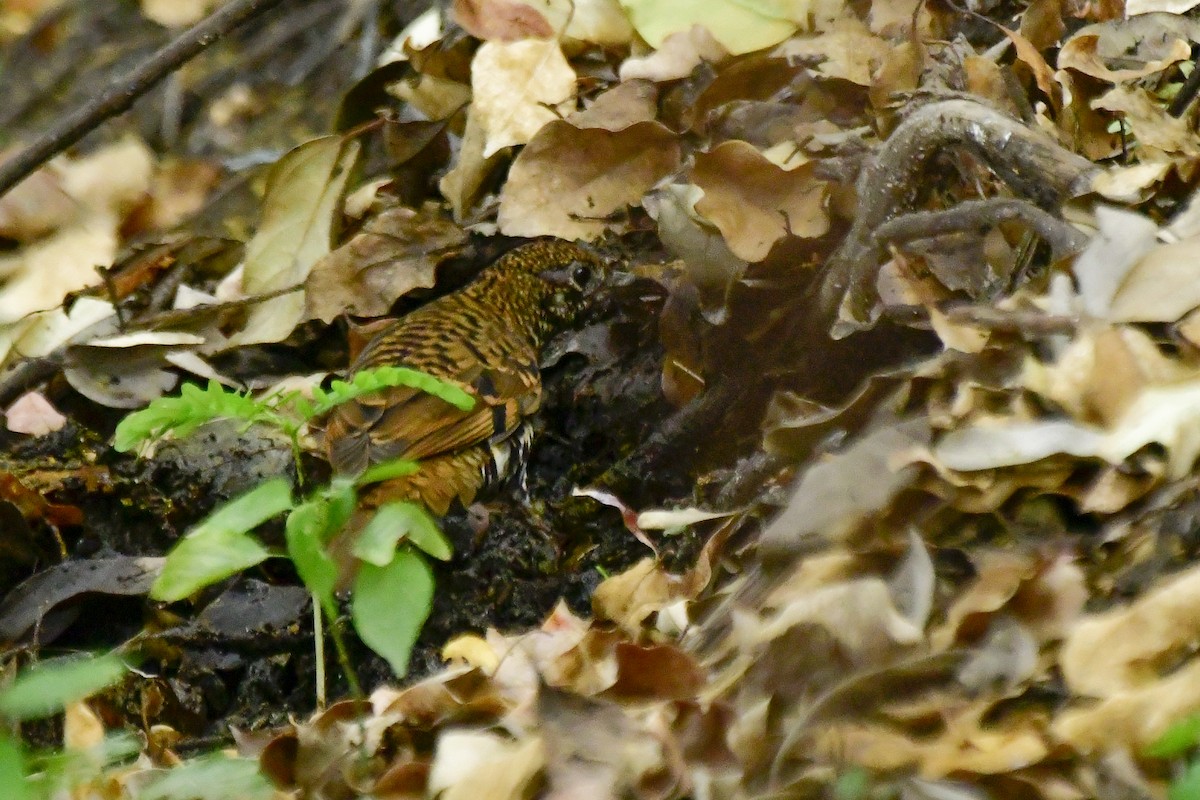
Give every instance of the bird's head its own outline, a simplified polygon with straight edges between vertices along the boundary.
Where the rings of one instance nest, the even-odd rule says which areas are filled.
[[[521,282],[528,287],[526,300],[537,308],[539,326],[546,331],[553,331],[571,325],[586,305],[589,297],[601,286],[608,271],[608,264],[591,250],[576,244],[560,240],[543,240],[521,246],[504,255],[492,267],[498,272],[519,273],[526,277]]]

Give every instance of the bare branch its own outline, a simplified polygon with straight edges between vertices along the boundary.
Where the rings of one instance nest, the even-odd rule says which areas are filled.
[[[284,0],[232,0],[156,52],[96,98],[68,114],[14,157],[0,165],[0,197],[5,194],[48,160],[74,144],[104,121],[129,109],[133,103],[174,70],[201,52],[219,38],[251,19],[280,4]]]

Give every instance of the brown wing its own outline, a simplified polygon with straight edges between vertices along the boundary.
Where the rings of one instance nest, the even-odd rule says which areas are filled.
[[[541,386],[536,354],[531,344],[507,331],[494,328],[474,331],[470,337],[451,337],[417,324],[400,329],[396,341],[366,348],[357,369],[389,363],[417,368],[456,384],[479,399],[474,408],[464,412],[424,392],[400,386],[342,405],[332,413],[326,428],[326,443],[331,463],[338,473],[356,474],[372,464],[396,458],[427,459],[509,436],[518,426],[523,416],[535,412],[540,404]]]

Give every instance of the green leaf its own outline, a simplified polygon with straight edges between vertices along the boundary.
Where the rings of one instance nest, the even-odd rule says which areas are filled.
[[[303,582],[331,618],[336,616],[337,610],[334,594],[338,569],[324,547],[330,535],[344,524],[344,519],[331,529],[334,518],[331,501],[319,496],[300,505],[289,514],[286,524],[286,537],[288,553]]]
[[[415,461],[404,459],[398,459],[377,464],[369,468],[361,474],[355,482],[359,486],[363,486],[413,474],[419,470],[419,464]]]
[[[150,596],[154,599],[171,602],[185,598],[202,588],[265,560],[271,554],[247,532],[292,506],[291,491],[286,479],[274,478],[224,505],[186,535],[167,556],[161,573],[151,589]]]
[[[445,561],[453,555],[452,548],[428,513],[419,505],[409,502],[394,502],[381,506],[360,533],[354,546],[353,553],[357,558],[377,566],[384,566],[392,560],[398,541],[406,537],[412,544],[435,558]]]
[[[263,483],[223,505],[192,531],[196,535],[205,529],[223,529],[247,532],[280,513],[292,507],[291,486],[285,478],[277,477]]]
[[[1200,800],[1200,761],[1191,761],[1181,775],[1174,779],[1168,788],[1167,795],[1168,800]]]
[[[126,666],[117,656],[109,654],[103,656],[67,657],[40,662],[18,676],[13,684],[0,692],[0,715],[16,720],[32,719],[51,715],[60,711],[69,703],[83,699],[120,680],[126,673]]]
[[[33,800],[33,792],[26,778],[26,769],[24,753],[19,744],[5,732],[0,731],[0,787],[3,787],[5,800]]]
[[[636,31],[653,47],[658,48],[669,34],[690,30],[695,24],[707,28],[714,38],[732,54],[739,55],[772,46],[791,36],[802,22],[808,25],[809,6],[798,7],[796,3],[773,0],[677,0],[667,3],[660,0],[619,0]]]
[[[247,533],[225,529],[210,529],[198,534],[189,534],[168,554],[161,573],[151,588],[150,597],[158,601],[174,602],[188,597],[204,587],[209,586],[267,559],[271,555],[260,543]]]
[[[411,548],[400,548],[390,563],[382,567],[367,563],[363,563],[355,582],[352,603],[352,620],[360,638],[374,651],[388,661],[397,676],[405,675],[412,648],[431,609],[434,586],[432,571],[423,557]]]
[[[472,409],[476,401],[474,397],[457,386],[422,372],[404,367],[384,366],[358,372],[348,381],[333,381],[329,390],[314,392],[312,410],[314,416],[328,412],[338,405],[368,394],[394,387],[405,386],[418,389],[437,397],[464,411]]]
[[[1200,714],[1195,714],[1178,721],[1173,724],[1145,749],[1145,755],[1153,758],[1168,759],[1180,757],[1200,743]]]
[[[227,389],[215,381],[210,381],[205,389],[193,384],[184,384],[179,396],[158,398],[144,409],[127,415],[118,425],[114,435],[114,449],[120,452],[127,452],[145,443],[172,433],[178,436],[186,436],[202,425],[220,418],[237,419],[249,422],[274,419],[270,406],[244,394]]]
[[[275,795],[270,781],[260,772],[257,760],[242,758],[232,758],[217,754],[212,754],[187,761],[163,773],[162,777],[152,781],[137,792],[138,800],[227,800],[232,797],[241,800],[268,800]]]

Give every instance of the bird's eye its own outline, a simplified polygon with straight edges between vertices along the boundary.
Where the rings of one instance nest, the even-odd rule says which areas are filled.
[[[582,289],[586,287],[590,281],[592,276],[592,268],[586,264],[578,263],[574,267],[571,273],[571,281],[576,288]]]

